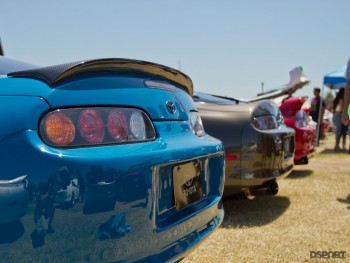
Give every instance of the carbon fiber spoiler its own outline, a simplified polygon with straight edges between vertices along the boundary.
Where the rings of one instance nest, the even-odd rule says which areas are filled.
[[[13,77],[22,77],[35,78],[43,81],[47,83],[51,86],[73,77],[85,74],[93,73],[114,72],[137,73],[145,74],[166,79],[174,82],[179,85],[188,93],[192,96],[193,94],[193,84],[191,79],[183,73],[177,70],[158,64],[144,61],[127,59],[122,59],[108,58],[104,59],[88,60],[53,66],[37,68],[23,71],[12,72],[6,75]]]

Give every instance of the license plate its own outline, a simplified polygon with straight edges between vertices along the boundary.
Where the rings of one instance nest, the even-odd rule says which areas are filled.
[[[176,166],[173,169],[173,177],[175,201],[175,205],[177,210],[181,209],[192,203],[193,203],[199,200],[203,197],[202,183],[201,176],[201,165],[200,161],[195,161]]]

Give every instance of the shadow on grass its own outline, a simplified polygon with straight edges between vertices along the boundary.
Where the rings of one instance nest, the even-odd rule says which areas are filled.
[[[288,176],[288,177],[285,178],[287,179],[298,179],[305,178],[313,174],[313,170],[292,170],[292,171]]]
[[[327,148],[322,151],[318,153],[322,155],[325,154],[342,154],[346,153],[345,149],[343,152],[343,150],[337,151],[333,151],[335,150]]]
[[[350,194],[349,194],[346,199],[342,198],[337,198],[338,201],[342,203],[349,204],[350,204]],[[350,206],[346,207],[350,210]]]
[[[21,237],[24,233],[24,228],[23,224],[19,221],[17,221],[13,222],[4,224],[0,224],[0,244],[12,243],[14,242]]]
[[[288,198],[279,196],[261,196],[256,198],[253,200],[234,200],[224,199],[223,202],[225,211],[225,215],[222,227],[226,228],[235,227],[249,227],[262,226],[270,223],[275,220],[283,214],[287,209],[290,205],[290,201]]]

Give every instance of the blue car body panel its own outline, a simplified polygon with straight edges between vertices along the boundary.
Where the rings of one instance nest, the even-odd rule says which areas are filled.
[[[190,125],[188,115],[190,111],[196,111],[192,98],[174,82],[145,74],[109,73],[100,72],[96,74],[87,74],[64,80],[53,87],[38,79],[26,77],[8,77],[4,75],[0,79],[0,119],[3,127],[0,132],[0,181],[9,181],[27,174],[25,188],[28,204],[24,211],[18,211],[21,216],[10,222],[0,221],[0,258],[5,261],[22,262],[95,262],[146,261],[159,262],[180,260],[195,246],[222,223],[224,213],[221,198],[223,193],[225,161],[223,145],[220,141],[206,134],[200,137],[195,135]],[[150,118],[156,131],[156,137],[153,141],[125,144],[100,145],[88,147],[64,148],[48,146],[41,138],[38,129],[41,119],[46,113],[55,109],[93,107],[105,106],[141,108]],[[192,163],[198,165],[203,194],[198,200],[179,209],[175,206],[173,173],[176,167],[184,167]],[[36,217],[41,200],[40,189],[47,186],[54,193],[61,178],[62,170],[69,179],[78,178],[80,193],[79,200],[65,207],[54,205],[43,213],[44,220]],[[172,90],[149,87],[144,83],[148,80],[171,84]],[[172,115],[166,108],[166,101],[173,101],[177,111]],[[48,229],[45,235],[37,239],[35,234],[39,227]],[[17,204],[4,203],[0,213],[4,213],[8,206]],[[0,201],[4,199],[0,183]]]

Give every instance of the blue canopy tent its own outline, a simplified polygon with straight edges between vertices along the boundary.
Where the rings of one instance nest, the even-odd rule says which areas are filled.
[[[323,84],[331,89],[338,89],[342,87],[345,87],[346,81],[345,77],[346,65],[344,65],[344,66],[324,76],[324,79]]]

